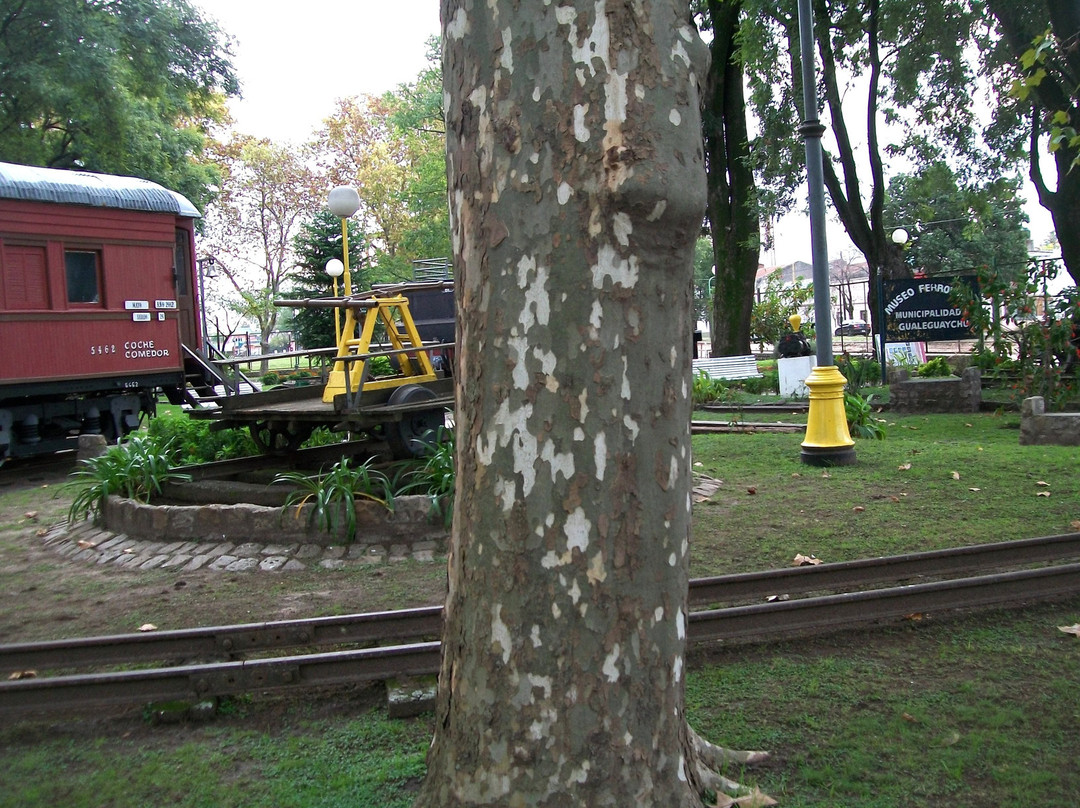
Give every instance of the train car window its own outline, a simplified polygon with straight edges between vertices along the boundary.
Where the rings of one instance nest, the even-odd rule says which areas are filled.
[[[3,285],[3,308],[17,310],[49,308],[49,302],[45,247],[39,246],[6,245],[2,269]]]
[[[99,287],[98,256],[97,252],[79,251],[65,251],[65,260],[67,287],[67,298],[69,303],[100,303]]]
[[[178,296],[183,297],[190,295],[189,281],[191,274],[191,267],[189,237],[186,230],[177,228],[175,235],[174,264],[174,277]]]

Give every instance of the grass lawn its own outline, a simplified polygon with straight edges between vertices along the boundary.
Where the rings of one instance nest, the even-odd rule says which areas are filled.
[[[1080,680],[1080,640],[1056,628],[1080,622],[1080,596],[1052,604],[1018,604],[1016,609],[961,616],[921,615],[875,631],[855,631],[801,640],[696,650],[687,677],[687,716],[705,737],[731,747],[772,750],[774,759],[758,770],[728,773],[736,779],[756,784],[786,806],[825,808],[924,806],[987,808],[1015,804],[1074,808],[1080,801],[1080,708],[1074,693]],[[799,462],[800,434],[701,435],[694,438],[696,471],[724,481],[716,495],[695,507],[693,576],[788,566],[797,552],[833,561],[1080,530],[1080,453],[1075,448],[1019,446],[1016,413],[893,417],[886,412],[888,437],[881,442],[857,442],[857,465],[824,471]],[[51,719],[0,727],[0,806],[327,806],[409,806],[422,770],[433,718],[388,721],[378,688],[364,688],[297,699],[259,695],[227,702],[217,717],[205,723],[150,725],[137,711],[91,719]],[[412,576],[437,598],[436,575],[418,566],[351,575],[191,577],[180,591],[169,576],[81,577],[80,567],[64,560],[19,556],[34,534],[19,527],[26,496],[10,502],[0,489],[0,635],[11,641],[46,629],[26,613],[91,592],[85,608],[68,607],[52,628],[55,637],[101,632],[93,603],[127,599],[140,620],[171,628],[217,622],[221,614],[242,614],[244,620],[276,619],[285,601],[298,617],[341,612],[340,584],[368,610],[418,604]],[[766,419],[744,412],[743,421]]]

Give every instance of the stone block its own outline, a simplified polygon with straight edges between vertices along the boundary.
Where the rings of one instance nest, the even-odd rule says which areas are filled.
[[[392,718],[413,717],[435,709],[438,690],[437,676],[426,676],[424,677],[404,677],[387,681],[387,694],[388,716]]]

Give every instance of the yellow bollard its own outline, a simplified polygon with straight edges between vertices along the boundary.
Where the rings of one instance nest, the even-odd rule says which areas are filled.
[[[844,388],[847,381],[835,365],[814,367],[805,383],[809,391],[809,409],[806,436],[802,446],[801,459],[806,464],[820,466],[854,465],[856,461],[853,441],[848,430],[844,401]]]

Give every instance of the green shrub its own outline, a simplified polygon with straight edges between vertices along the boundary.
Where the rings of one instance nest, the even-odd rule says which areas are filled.
[[[779,373],[777,369],[763,371],[761,377],[744,379],[739,382],[739,386],[746,392],[750,394],[757,395],[767,393],[778,393],[779,389]]]
[[[849,434],[853,437],[882,440],[885,436],[885,430],[882,422],[873,416],[872,402],[873,396],[865,397],[845,391],[844,396],[845,413],[848,422]]]
[[[173,447],[173,460],[178,465],[190,465],[257,455],[259,451],[247,429],[232,429],[212,430],[210,421],[193,420],[184,414],[164,414],[150,421],[147,433],[161,444],[167,443]]]
[[[270,387],[275,386],[281,383],[281,377],[276,371],[270,371],[263,375],[260,380],[264,387]]]
[[[722,399],[730,395],[729,387],[723,380],[711,378],[704,370],[698,370],[693,378],[692,395],[693,405],[698,406]]]
[[[441,428],[436,432],[434,440],[427,444],[427,450],[423,456],[407,463],[402,474],[399,475],[395,487],[397,495],[412,494],[422,494],[430,497],[436,514],[441,515],[444,525],[448,527],[452,521],[456,479],[454,466],[455,446],[452,432]]]
[[[836,358],[836,365],[847,382],[846,388],[848,392],[859,395],[863,387],[872,385],[880,379],[881,365],[874,359],[857,359],[845,354]]]
[[[285,510],[295,505],[297,519],[304,505],[309,503],[313,506],[309,518],[309,524],[316,523],[330,534],[336,531],[339,517],[344,519],[346,540],[351,541],[355,539],[357,528],[355,501],[358,497],[380,504],[389,510],[393,511],[393,494],[389,480],[386,475],[372,467],[375,458],[370,458],[359,466],[351,467],[347,457],[334,464],[329,472],[321,475],[310,476],[301,472],[287,472],[277,475],[272,483],[287,483],[296,487],[287,497]]]
[[[944,357],[936,357],[917,367],[917,375],[922,378],[938,378],[947,377],[953,375],[951,367]]]
[[[173,471],[171,439],[162,440],[147,434],[135,434],[120,445],[112,447],[102,455],[79,461],[79,467],[70,475],[73,479],[62,486],[62,490],[75,492],[68,514],[69,522],[89,519],[100,514],[108,495],[118,495],[146,503],[153,494],[160,494],[164,483],[191,480],[190,476]]]
[[[382,356],[371,357],[368,361],[369,372],[371,376],[379,377],[396,375],[393,366],[389,357]]]

